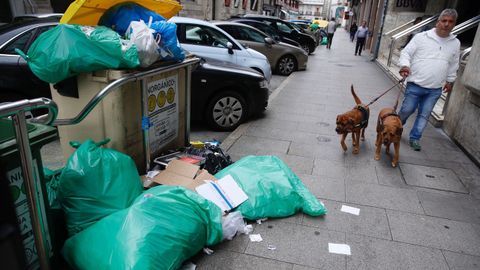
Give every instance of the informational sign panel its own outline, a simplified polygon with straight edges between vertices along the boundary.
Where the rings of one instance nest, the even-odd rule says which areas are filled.
[[[39,265],[38,256],[35,244],[34,234],[30,214],[25,184],[22,173],[21,167],[16,168],[8,171],[6,175],[9,182],[9,185],[15,205],[19,228],[23,243],[26,259],[27,266],[32,269]],[[36,160],[33,160],[34,181],[36,184],[36,190],[40,193],[38,194],[40,211],[43,221],[47,221],[45,211],[44,198],[42,192],[38,170],[36,164]],[[48,226],[44,227],[46,233],[45,238],[50,249],[52,252],[52,247],[50,239],[50,235],[48,230]]]
[[[153,154],[169,143],[177,138],[178,134],[179,118],[179,109],[178,78],[178,74],[172,76],[153,81],[147,84],[147,100],[149,124],[150,126],[148,132],[150,152]]]
[[[394,5],[393,10],[397,12],[424,12],[426,8],[426,5],[428,0],[394,0]]]

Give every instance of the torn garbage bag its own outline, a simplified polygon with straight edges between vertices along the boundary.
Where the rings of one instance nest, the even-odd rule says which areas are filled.
[[[111,69],[134,68],[139,66],[139,61],[136,47],[133,43],[124,40],[114,31],[106,27],[93,27],[76,25],[60,24],[40,35],[29,48],[27,55],[19,49],[15,49],[27,62],[30,68],[35,75],[42,80],[53,84],[80,73],[89,72],[98,70]]]
[[[243,203],[235,210],[241,212],[246,219],[253,220],[269,217],[284,217],[292,215],[299,211],[312,216],[318,216],[326,213],[326,209],[322,203],[316,199],[314,195],[306,188],[298,177],[283,161],[274,156],[246,156],[218,173],[214,176],[219,179],[230,174],[248,196],[248,200]]]
[[[73,147],[79,147],[70,157],[60,177],[60,182],[58,194],[61,205],[65,213],[68,233],[72,235],[86,228],[102,218],[119,210],[125,209],[131,205],[136,197],[140,195],[143,189],[141,183],[134,161],[128,156],[115,150],[101,147],[101,145],[108,143],[109,139],[95,144],[92,140],[87,140],[83,144],[75,143],[71,143]]]
[[[90,227],[67,240],[63,249],[63,254],[68,263],[75,269],[153,269],[178,269],[184,261],[198,252],[206,245],[213,245],[221,241],[222,235],[221,210],[214,204],[191,191],[182,187],[164,186],[158,186],[148,190],[138,197],[130,208],[118,212],[106,217]]]

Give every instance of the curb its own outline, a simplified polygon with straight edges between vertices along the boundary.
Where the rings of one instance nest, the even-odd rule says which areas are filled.
[[[227,137],[220,145],[223,149],[223,150],[228,151],[233,145],[241,136],[245,134],[248,129],[252,124],[252,122],[251,121],[247,121],[239,126],[231,133]],[[274,100],[289,82],[294,76],[295,78],[295,72],[291,74],[270,94],[269,99],[268,101],[270,105],[273,100]]]

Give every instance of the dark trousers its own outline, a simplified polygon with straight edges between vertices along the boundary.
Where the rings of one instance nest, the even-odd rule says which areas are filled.
[[[361,55],[361,53],[363,49],[365,42],[366,38],[364,36],[363,38],[357,37],[356,45],[355,50],[355,54]]]
[[[331,49],[329,48],[331,48],[331,44],[333,39],[334,33],[328,33],[327,36],[327,48]]]

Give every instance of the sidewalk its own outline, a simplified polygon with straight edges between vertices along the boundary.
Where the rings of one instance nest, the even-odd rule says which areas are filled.
[[[361,56],[354,56],[354,43],[350,43],[347,32],[339,28],[334,38],[331,51],[322,46],[310,57],[307,71],[294,73],[272,94],[270,104],[264,116],[241,126],[225,140],[223,147],[236,160],[246,155],[278,155],[297,173],[312,193],[324,202],[329,212],[325,217],[314,218],[299,214],[285,219],[269,220],[255,227],[254,233],[261,234],[263,242],[251,242],[244,234],[213,248],[214,254],[197,256],[193,261],[199,269],[250,269],[254,270],[281,269],[297,270],[328,269],[480,269],[480,171],[467,157],[441,130],[429,125],[424,134],[421,153],[409,149],[408,136],[414,117],[409,120],[404,130],[400,152],[400,168],[392,168],[383,150],[380,162],[373,159],[376,121],[379,109],[393,106],[398,89],[393,90],[371,106],[370,124],[358,155],[352,155],[350,136],[348,142],[349,150],[344,154],[339,143],[340,137],[334,132],[336,115],[352,108],[355,103],[350,93],[350,84],[354,85],[357,94],[366,104],[394,84],[371,59],[367,51]],[[329,253],[328,243],[348,244],[351,249],[351,256]],[[341,212],[342,204],[361,209],[358,216]],[[267,245],[274,245],[276,250],[268,250]]]

